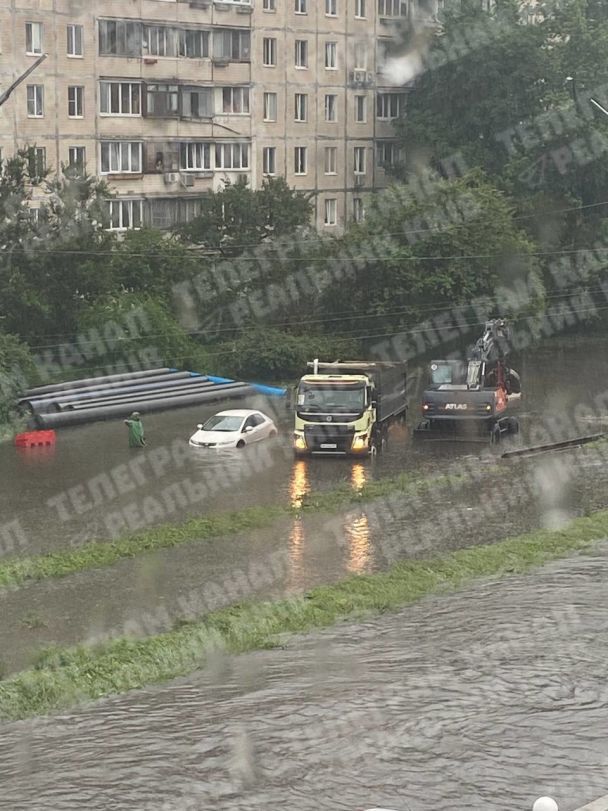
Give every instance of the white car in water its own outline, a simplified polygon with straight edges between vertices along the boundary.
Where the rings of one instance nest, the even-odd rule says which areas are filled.
[[[274,422],[267,416],[259,411],[242,409],[222,411],[210,418],[206,423],[197,425],[197,432],[190,437],[189,444],[194,447],[215,448],[241,448],[252,443],[278,435],[277,429]]]

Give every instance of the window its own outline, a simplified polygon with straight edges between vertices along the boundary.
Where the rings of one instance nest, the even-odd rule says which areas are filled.
[[[276,147],[265,147],[262,154],[263,158],[263,173],[269,175],[276,175]]]
[[[211,171],[211,144],[207,143],[182,143],[180,146],[180,169],[187,171],[191,170],[206,171]]]
[[[263,5],[262,7],[263,11],[268,12],[275,12],[276,10],[276,0],[263,0]]]
[[[305,122],[307,119],[307,95],[305,94],[295,93],[295,107],[294,120],[298,122]]]
[[[365,158],[365,147],[354,147],[354,174],[365,174],[366,169],[365,166],[366,161]]]
[[[223,112],[227,114],[247,114],[250,112],[249,101],[249,87],[225,87],[222,89],[223,107]]]
[[[84,114],[84,87],[80,86],[70,86],[68,89],[68,116],[72,118],[82,118]]]
[[[378,119],[389,120],[399,118],[404,108],[405,98],[403,94],[393,93],[379,93],[377,97],[376,114]]]
[[[99,55],[141,56],[142,50],[142,27],[140,23],[135,21],[111,20],[99,20]]]
[[[249,61],[250,57],[250,32],[246,30],[218,29],[213,31],[213,57],[217,59],[227,59],[231,61]]]
[[[178,117],[180,113],[179,100],[179,89],[178,85],[159,84],[148,84],[146,87],[146,115],[150,117]]]
[[[398,144],[393,141],[378,141],[376,145],[376,158],[378,166],[392,166],[398,162],[400,158],[400,150]]]
[[[294,171],[296,175],[302,175],[306,174],[307,170],[307,148],[305,147],[299,146],[294,148]]]
[[[294,0],[294,10],[296,14],[307,14],[307,0]]]
[[[263,102],[263,113],[264,121],[271,121],[273,122],[277,120],[277,94],[273,92],[269,93],[264,93]]]
[[[214,88],[208,87],[185,86],[180,88],[181,92],[181,116],[187,118],[211,118],[214,113]]]
[[[325,42],[325,68],[330,69],[337,69],[337,42]]]
[[[355,4],[355,18],[362,19],[366,18],[366,0],[354,0]]]
[[[332,175],[337,173],[337,147],[325,147],[325,174]]]
[[[365,215],[362,198],[354,197],[353,200],[353,217],[354,221],[358,223],[364,220]]]
[[[379,17],[403,17],[407,16],[407,0],[377,0],[378,4],[378,13]]]
[[[355,70],[367,70],[367,43],[364,41],[356,41],[354,47],[354,66]]]
[[[28,117],[44,117],[44,89],[43,85],[27,85],[27,113]]]
[[[141,85],[138,83],[100,81],[100,113],[103,115],[114,115],[137,116],[141,115]]]
[[[295,40],[295,66],[301,68],[308,68],[308,40]]]
[[[355,121],[358,123],[365,123],[366,119],[366,113],[367,101],[366,96],[356,95],[355,98]]]
[[[83,57],[83,26],[71,24],[67,26],[67,55],[71,57]]]
[[[168,57],[175,57],[179,54],[180,38],[180,32],[176,29],[166,26],[144,25],[143,50],[144,54],[151,56]]]
[[[263,66],[276,66],[276,38],[263,38]]]
[[[39,22],[26,22],[25,26],[26,40],[26,53],[32,55],[42,55],[43,24]]]
[[[333,17],[337,16],[337,0],[325,0],[325,15],[328,16],[333,16]]]
[[[141,228],[142,222],[142,216],[143,200],[109,200],[110,230],[117,230],[137,229]]]
[[[101,174],[142,173],[142,143],[137,141],[107,141],[101,143]]]
[[[68,153],[68,163],[70,168],[83,172],[86,166],[86,152],[85,147],[79,146],[74,146],[69,148]]]
[[[334,198],[330,198],[325,200],[325,209],[324,224],[327,226],[332,226],[336,225],[337,221],[337,200]]]
[[[333,122],[337,121],[337,96],[334,94],[325,94],[325,121],[329,122]]]
[[[249,169],[249,144],[245,143],[228,143],[226,144],[216,144],[215,151],[215,163],[216,169]]]
[[[28,170],[30,178],[33,182],[39,180],[46,174],[46,147],[36,147],[28,151]]]
[[[202,30],[194,30],[186,29],[179,32],[179,55],[186,58],[205,58],[209,57],[209,32]]]

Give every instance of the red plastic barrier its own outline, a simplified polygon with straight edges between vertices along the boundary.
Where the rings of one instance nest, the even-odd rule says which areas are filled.
[[[40,431],[34,431],[18,434],[15,438],[15,445],[18,447],[28,448],[54,445],[56,441],[56,434],[54,430],[42,430]]]

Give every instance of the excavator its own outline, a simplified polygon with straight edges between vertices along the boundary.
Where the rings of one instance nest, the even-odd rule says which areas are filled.
[[[489,438],[490,442],[498,443],[504,433],[518,434],[519,422],[513,414],[519,405],[522,395],[519,375],[506,364],[511,344],[511,331],[506,319],[493,319],[486,322],[483,333],[472,348],[468,351],[466,360],[433,360],[430,365],[430,381],[423,394],[422,405],[422,419],[414,431],[416,437],[448,438],[463,435],[467,438]]]

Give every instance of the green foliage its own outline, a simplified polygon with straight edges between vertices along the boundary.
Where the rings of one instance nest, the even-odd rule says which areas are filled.
[[[0,332],[0,424],[7,423],[16,418],[15,405],[20,396],[23,395],[28,386],[37,383],[37,372],[33,358],[27,346],[20,341],[15,336]]]
[[[170,303],[173,285],[192,277],[204,267],[199,255],[175,237],[154,229],[142,229],[127,232],[114,248],[111,259],[110,270],[116,286],[130,292],[149,294]]]
[[[338,252],[352,257],[353,278],[348,279],[349,296],[344,296],[344,281],[336,282],[324,298],[322,308],[328,322],[339,313],[341,331],[350,329],[354,335],[374,335],[405,329],[438,312],[483,296],[491,296],[498,284],[514,284],[518,278],[534,279],[536,307],[542,302],[543,288],[533,252],[534,246],[515,222],[511,202],[480,173],[473,173],[457,181],[436,181],[432,193],[418,199],[413,188],[406,185],[395,185],[373,201],[366,222],[345,236],[335,247]]]
[[[144,367],[168,366],[202,372],[208,371],[209,358],[205,350],[184,331],[163,301],[147,295],[129,293],[102,298],[81,312],[78,324],[78,331],[84,335],[93,333],[101,336],[107,351],[104,356],[96,359],[96,365],[118,367],[131,361],[140,362]]]
[[[68,171],[64,176],[50,180],[36,176],[37,167],[31,163],[31,150],[23,150],[2,165],[0,172],[0,235],[3,247],[0,263],[0,315],[7,330],[30,340],[57,333],[69,334],[73,331],[82,308],[111,289],[111,277],[107,255],[116,237],[105,229],[105,214],[109,193],[107,187],[93,178]],[[38,184],[48,193],[34,221],[31,211],[32,188]]]
[[[239,255],[271,237],[279,237],[309,225],[312,209],[309,196],[292,190],[283,178],[266,178],[260,189],[253,190],[249,188],[246,181],[227,182],[220,192],[210,193],[204,201],[199,216],[178,231],[182,237],[189,242],[218,251],[225,256]]]
[[[306,363],[317,357],[328,360],[348,359],[360,354],[358,342],[353,340],[314,335],[295,335],[271,328],[258,327],[244,331],[240,337],[229,343],[220,345],[211,359],[214,368],[225,371],[235,377],[273,381],[297,378],[306,372]]]

